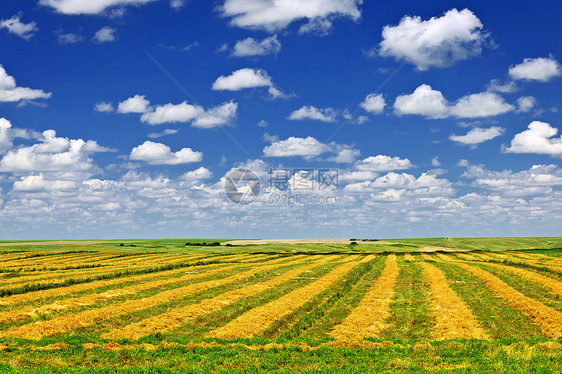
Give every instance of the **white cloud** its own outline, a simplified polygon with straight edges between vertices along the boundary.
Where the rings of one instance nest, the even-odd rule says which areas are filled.
[[[52,94],[44,92],[43,90],[33,89],[26,87],[17,87],[15,79],[11,76],[9,76],[1,64],[0,66],[0,102],[17,102],[23,100],[31,100],[43,98],[50,98]]]
[[[177,129],[166,129],[161,132],[157,133],[150,133],[147,135],[148,137],[153,139],[162,137],[168,135],[172,135],[177,133],[180,131]]]
[[[141,116],[141,121],[154,125],[165,123],[183,123],[192,122],[192,127],[205,128],[212,128],[222,126],[231,122],[236,118],[238,103],[231,102],[227,102],[207,110],[200,106],[196,105],[192,105],[185,102],[178,104],[173,104],[169,103],[164,105],[158,105],[152,111],[146,112]]]
[[[370,113],[375,114],[379,114],[383,112],[385,105],[385,101],[383,95],[379,94],[371,93],[365,97],[364,101],[360,103],[360,107]]]
[[[275,55],[280,52],[281,48],[281,42],[277,39],[277,35],[273,35],[273,36],[266,38],[261,41],[249,37],[243,40],[237,41],[234,47],[232,54],[234,56],[240,57],[247,56],[266,55],[273,54]]]
[[[201,107],[196,105],[192,105],[185,102],[178,104],[173,104],[169,103],[164,105],[157,105],[152,111],[144,113],[141,117],[141,121],[154,125],[165,123],[189,122],[201,115],[205,110]]]
[[[269,123],[266,121],[265,120],[261,120],[257,125],[259,127],[260,127],[264,128],[269,126]]]
[[[316,120],[326,122],[336,122],[337,111],[331,108],[317,108],[313,106],[304,106],[299,109],[292,112],[288,118],[290,120],[305,120],[307,119],[312,120]]]
[[[110,149],[100,146],[95,141],[78,139],[72,139],[56,137],[56,132],[53,130],[47,130],[43,132],[43,137],[41,143],[26,147],[21,147],[8,151],[4,156],[0,162],[0,171],[5,172],[71,172],[75,171],[84,172],[90,171],[94,168],[93,161],[90,157],[91,154],[98,152],[106,152],[111,151]]]
[[[171,8],[177,11],[181,9],[181,8],[185,6],[186,0],[170,0],[170,4]]]
[[[506,113],[515,109],[513,105],[506,103],[502,97],[492,92],[483,92],[481,93],[473,94],[465,96],[459,99],[449,110],[450,115],[460,118],[474,118],[494,116]]]
[[[95,108],[94,106],[95,111],[102,112],[110,112],[114,111],[114,108],[112,103],[110,102],[103,102],[103,101],[95,104]]]
[[[184,180],[190,182],[197,182],[203,180],[208,179],[212,177],[212,175],[211,171],[204,167],[201,167],[197,169],[192,171],[190,171],[185,173],[179,177],[180,180]]]
[[[231,122],[236,118],[238,104],[231,101],[214,107],[206,111],[201,114],[193,121],[192,126],[199,128],[212,128],[222,126]]]
[[[411,95],[403,94],[397,97],[394,103],[394,110],[397,115],[410,114],[421,115],[430,118],[445,118],[448,114],[448,103],[439,90],[433,90],[428,84],[421,84]]]
[[[54,33],[57,35],[57,40],[59,44],[72,44],[80,42],[84,40],[83,36],[79,34],[75,33],[64,33],[60,30],[58,30]]]
[[[378,155],[376,156],[371,156],[357,162],[354,166],[355,169],[365,171],[379,172],[383,172],[395,170],[403,170],[408,169],[414,167],[408,159],[402,159],[398,157],[392,157],[384,155]]]
[[[12,127],[11,122],[4,118],[0,118],[0,154],[12,147],[12,138],[11,129]]]
[[[26,40],[30,39],[38,29],[35,22],[31,22],[27,24],[21,22],[20,19],[23,14],[21,12],[9,19],[1,20],[0,23],[0,28],[6,28],[8,32],[16,35]]]
[[[504,93],[512,93],[517,91],[518,89],[515,83],[516,82],[510,81],[506,83],[502,83],[498,80],[496,79],[492,79],[488,85],[487,89],[488,91]]]
[[[525,58],[522,63],[509,68],[509,74],[512,79],[519,80],[533,80],[542,82],[546,82],[555,77],[562,75],[562,68],[559,62],[551,56],[547,58],[539,57],[541,58]]]
[[[355,149],[342,149],[334,156],[329,158],[328,160],[333,162],[340,163],[350,163],[354,162],[356,158],[360,155],[360,151]]]
[[[450,141],[451,140],[465,145],[469,145],[473,146],[492,139],[501,135],[504,133],[504,129],[500,127],[495,126],[488,128],[481,128],[477,127],[470,130],[467,134],[463,135],[457,135],[453,134],[449,136]]]
[[[142,5],[155,0],[39,0],[39,4],[53,8],[59,13],[71,15],[86,14],[94,15],[95,14],[99,14],[105,11],[106,9],[118,6],[135,5]]]
[[[117,109],[117,113],[145,113],[149,109],[150,103],[144,95],[136,95],[129,98],[119,103]]]
[[[398,60],[403,60],[415,65],[418,70],[427,70],[432,67],[444,68],[452,65],[459,61],[466,60],[481,53],[481,47],[487,37],[482,31],[483,24],[468,8],[463,10],[451,9],[442,16],[423,21],[419,16],[404,16],[397,26],[385,26],[382,32],[383,40],[380,44],[379,55],[389,57],[393,57]]]
[[[504,152],[511,153],[523,153],[546,154],[557,156],[562,155],[562,137],[554,138],[558,134],[558,129],[549,125],[548,123],[537,121],[533,121],[528,125],[528,129],[515,135],[511,142],[510,147],[504,148]]]
[[[20,180],[14,182],[13,187],[13,191],[28,191],[47,190],[51,191],[75,189],[77,187],[77,183],[75,181],[61,180],[48,180],[44,178],[43,173],[38,175],[31,175],[22,177]]]
[[[274,142],[270,145],[265,147],[263,151],[265,157],[285,157],[300,156],[306,158],[311,158],[330,151],[331,147],[318,141],[318,140],[310,136],[306,138],[290,137],[284,140]]]
[[[117,30],[108,26],[104,26],[106,27],[103,27],[95,33],[93,39],[92,37],[92,41],[96,43],[100,43],[111,42],[116,40],[116,35],[115,35]]]
[[[244,68],[233,72],[228,76],[221,76],[217,78],[212,87],[213,90],[219,90],[238,91],[243,89],[263,87],[268,87],[268,92],[273,99],[280,98],[287,98],[291,95],[287,95],[275,87],[271,78],[265,70],[257,69]]]
[[[176,152],[171,152],[171,149],[167,145],[150,141],[145,141],[143,144],[133,148],[129,157],[131,160],[147,162],[152,165],[175,165],[196,162],[200,162],[203,156],[202,152],[193,151],[191,148],[184,148]]]
[[[422,84],[411,94],[403,94],[397,97],[394,104],[394,112],[398,115],[410,114],[417,115],[421,115],[432,119],[445,118],[453,116],[459,118],[474,118],[496,116],[514,110],[514,106],[505,102],[503,98],[495,93],[491,92],[485,92],[467,95],[458,99],[455,103],[451,104],[446,100],[441,92],[433,89],[428,84]]]
[[[349,184],[344,187],[344,191],[353,192],[374,192],[372,196],[374,200],[387,201],[398,201],[407,195],[444,196],[452,194],[453,190],[450,182],[446,179],[440,179],[433,175],[427,173],[423,173],[417,178],[411,174],[390,172],[371,181],[367,181]]]
[[[535,98],[532,96],[522,96],[517,100],[518,112],[523,112],[525,113],[530,111],[535,106],[537,102]]]
[[[357,21],[361,15],[359,8],[362,0],[301,0],[297,2],[292,0],[279,0],[275,1],[263,0],[226,0],[220,9],[224,17],[231,17],[231,25],[244,28],[255,29],[261,29],[271,32],[283,29],[293,22],[302,19],[307,19],[308,23],[300,27],[300,33],[313,32],[325,33],[332,25],[332,19],[345,17]]]
[[[432,166],[436,167],[440,167],[442,165],[441,162],[440,163],[437,156],[433,158],[432,157],[431,164]]]

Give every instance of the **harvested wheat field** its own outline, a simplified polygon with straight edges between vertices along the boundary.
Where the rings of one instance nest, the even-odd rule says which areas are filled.
[[[360,247],[311,243],[301,246],[289,240],[272,249],[271,243],[218,247],[212,250],[204,246],[189,248],[174,243],[157,247],[149,241],[136,241],[135,249],[123,248],[117,243],[77,245],[66,243],[64,249],[51,250],[39,243],[34,250],[0,252],[0,370],[27,373],[34,364],[49,370],[86,368],[85,373],[111,367],[126,370],[161,368],[196,371],[203,359],[205,370],[226,372],[277,368],[281,359],[290,371],[309,371],[326,364],[336,372],[341,368],[350,368],[351,362],[366,370],[373,367],[371,356],[379,357],[376,366],[382,370],[451,372],[506,365],[504,369],[529,367],[536,364],[551,373],[560,369],[562,326],[561,283],[562,253],[557,249],[494,252],[472,251],[467,249],[427,252],[428,243],[422,243],[407,252],[389,251],[385,241],[372,247],[367,243]]]

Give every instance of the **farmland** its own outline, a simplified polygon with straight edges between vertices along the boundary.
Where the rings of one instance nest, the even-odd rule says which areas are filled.
[[[437,372],[528,371],[551,372],[560,370],[562,334],[562,238],[497,238],[483,239],[439,238],[373,241],[357,239],[358,245],[343,242],[309,243],[277,243],[219,246],[202,245],[203,240],[164,240],[27,243],[5,242],[0,248],[0,371],[19,373],[54,372],[206,372],[287,371],[298,372],[433,371]]]

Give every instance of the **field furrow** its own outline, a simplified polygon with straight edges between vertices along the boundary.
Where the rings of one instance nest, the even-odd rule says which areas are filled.
[[[368,336],[377,336],[384,327],[384,324],[390,315],[389,310],[399,272],[399,268],[397,264],[395,255],[388,255],[384,270],[356,308],[351,313],[340,325],[335,326],[329,335],[337,340],[350,341],[360,340]]]
[[[423,273],[429,285],[431,292],[432,309],[436,320],[436,324],[433,329],[433,334],[435,339],[440,340],[457,338],[470,339],[474,338],[479,339],[486,339],[487,335],[481,327],[469,308],[449,286],[448,281],[442,271],[427,262],[419,262],[423,269]]]
[[[497,277],[477,267],[461,263],[455,263],[455,265],[468,271],[484,282],[494,293],[508,301],[516,308],[524,313],[532,319],[535,324],[539,326],[544,335],[551,338],[562,338],[562,313],[522,294],[514,289]]]
[[[212,337],[222,338],[251,337],[256,336],[259,332],[264,330],[276,320],[285,316],[297,309],[313,297],[324,290],[347,273],[359,263],[354,261],[344,264],[331,271],[317,280],[278,299],[267,304],[253,309],[243,314],[226,325],[210,332],[205,336]],[[375,255],[371,255],[364,258],[358,262],[367,262],[373,259]]]

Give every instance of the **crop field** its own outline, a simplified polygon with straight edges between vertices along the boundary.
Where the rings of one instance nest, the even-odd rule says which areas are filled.
[[[446,241],[416,240],[353,245],[325,243],[210,246],[194,241],[186,246],[177,241],[98,242],[94,243],[6,245],[0,248],[0,372],[28,373],[73,372],[127,373],[178,372],[427,372],[560,372],[562,368],[562,245],[560,238],[520,239],[508,241],[513,248],[504,248],[498,239],[490,240],[492,251],[483,250],[486,239],[461,242],[458,249]]]

